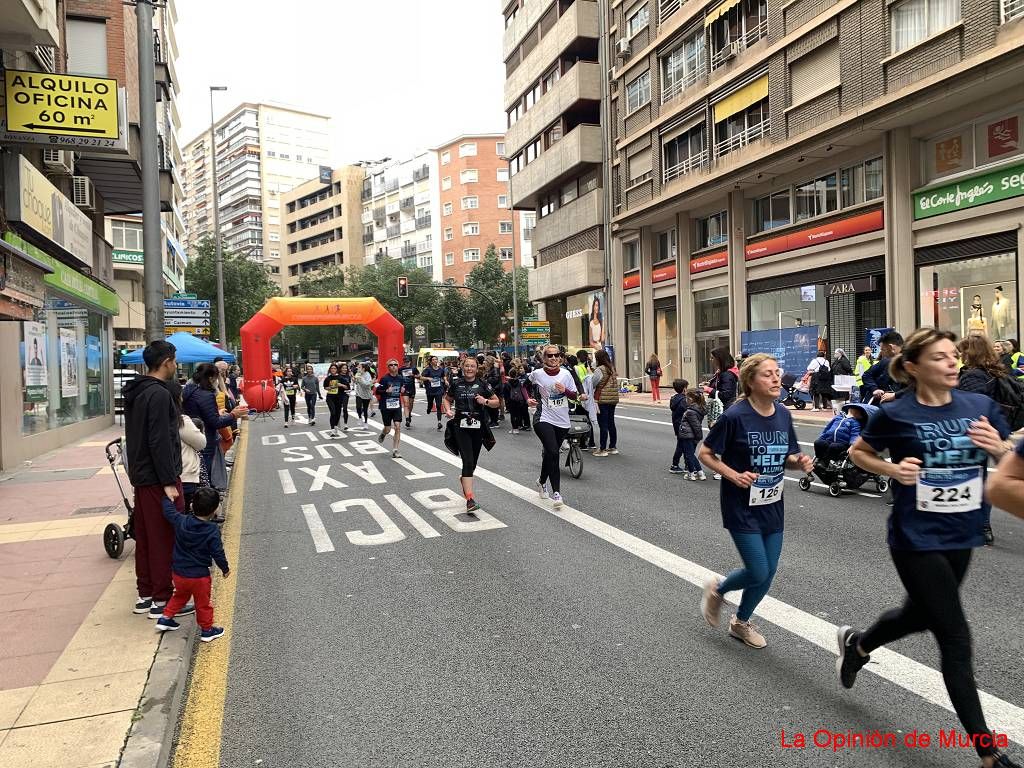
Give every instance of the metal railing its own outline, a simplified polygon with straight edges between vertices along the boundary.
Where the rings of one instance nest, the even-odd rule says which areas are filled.
[[[743,36],[733,41],[721,49],[713,53],[711,59],[711,70],[718,68],[751,46],[756,42],[767,35],[767,19],[764,19]]]
[[[664,103],[675,97],[705,78],[707,74],[707,67],[702,50],[695,68],[663,91],[662,95],[661,102]]]
[[[707,150],[703,150],[670,167],[666,167],[663,172],[663,183],[667,183],[670,181],[692,172],[695,170],[707,167],[709,160],[709,154]]]
[[[427,228],[431,226],[432,219],[431,215],[416,217],[416,228],[418,229]]]
[[[362,241],[364,245],[371,244],[374,240],[374,236],[372,232],[367,233],[363,233]]]
[[[399,188],[399,182],[397,178],[386,181],[384,189],[385,189],[385,193],[395,191]]]
[[[385,215],[385,209],[382,205],[373,209],[373,218],[377,220],[382,220]]]
[[[659,25],[663,23],[670,16],[680,9],[681,5],[681,0],[659,0],[658,11],[658,21]]]
[[[429,238],[428,240],[421,241],[416,244],[416,249],[418,254],[429,253],[432,249],[432,242]]]
[[[534,227],[524,227],[522,230],[522,239],[527,241],[532,240],[533,233],[534,231]]]
[[[406,210],[414,207],[414,198],[411,196],[401,199],[400,204],[400,209]]]
[[[401,251],[401,258],[408,258],[415,257],[417,253],[417,249],[415,245],[412,244],[408,245],[403,245]]]
[[[743,147],[752,142],[760,139],[767,134],[770,129],[770,120],[764,120],[731,137],[727,141],[716,143],[715,150],[715,157],[717,158]]]
[[[400,235],[400,226],[396,224],[397,225],[389,225],[386,229],[386,233],[388,238],[396,237]]]
[[[414,181],[420,181],[429,178],[430,174],[430,169],[428,165],[424,165],[419,168],[413,171],[413,177]]]
[[[1024,17],[1024,0],[1002,0],[1002,22],[1006,23],[1018,18]]]

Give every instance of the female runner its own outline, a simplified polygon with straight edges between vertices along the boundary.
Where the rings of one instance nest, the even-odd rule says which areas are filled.
[[[462,464],[460,480],[466,502],[467,512],[472,514],[480,508],[474,498],[473,476],[482,446],[485,442],[493,446],[493,438],[489,429],[487,412],[483,409],[497,407],[498,398],[486,381],[477,378],[478,366],[476,358],[468,357],[463,361],[462,376],[452,384],[443,401],[446,413],[453,420],[452,427]]]

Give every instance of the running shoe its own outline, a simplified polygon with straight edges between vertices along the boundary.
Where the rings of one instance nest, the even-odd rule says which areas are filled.
[[[674,465],[669,468],[669,472],[673,474],[687,474],[684,469],[680,468],[678,465]]]
[[[841,626],[837,631],[837,641],[839,655],[836,664],[837,677],[844,688],[851,689],[854,685],[858,671],[869,662],[871,656],[862,656],[856,647],[862,634],[855,631],[851,626]]]
[[[1022,768],[1021,765],[1013,761],[1003,753],[997,752],[993,755],[995,759],[993,763],[993,768]]]
[[[346,423],[346,425],[343,427],[343,431],[347,432],[349,428]]]
[[[309,426],[315,426],[315,420],[311,420],[310,422],[309,420]]]
[[[439,421],[438,420],[437,426],[437,430],[440,431],[443,429],[443,426],[441,422]]]
[[[383,430],[379,435],[378,438],[378,443],[383,444],[387,434],[387,430]]]
[[[617,455],[621,452],[616,448],[611,448],[607,451],[608,455]]]
[[[180,624],[172,618],[162,617],[157,620],[155,627],[156,631],[172,631],[180,628]]]
[[[405,424],[406,428],[410,428],[411,426],[411,418],[406,417]]]
[[[398,449],[396,449],[392,451],[392,458],[399,459],[397,458],[402,458],[402,457]]]
[[[718,627],[720,620],[720,613],[724,598],[718,591],[719,584],[717,579],[711,579],[706,582],[703,593],[701,604],[701,612],[708,624],[712,627]]]
[[[601,449],[602,450],[597,450],[592,453],[593,457],[606,457],[609,455],[609,451]]]
[[[514,430],[511,430],[511,434],[515,435],[519,435],[520,434],[520,430],[516,429],[512,429]]]
[[[692,481],[696,480],[696,473],[692,472],[686,472],[685,480]]]
[[[138,614],[145,614],[149,612],[153,604],[153,601],[151,597],[140,597],[135,604],[133,609],[133,613]]]
[[[467,516],[474,518],[479,517],[474,513],[481,508],[474,499],[472,498],[467,500],[466,507]]]
[[[164,608],[166,607],[166,603],[160,603],[154,602],[148,613],[148,618],[159,620],[163,615]],[[185,616],[195,613],[195,605],[193,601],[190,601],[182,608],[177,612],[176,616]]]
[[[695,479],[701,481],[705,481],[708,479],[704,471],[702,470],[695,473]]]
[[[286,421],[283,426],[284,428],[288,428],[289,426],[289,425]]]
[[[741,621],[734,615],[730,620],[729,631],[729,635],[745,644],[749,647],[757,649],[763,649],[767,644],[766,639],[757,630],[753,624],[748,621]]]
[[[546,483],[542,483],[538,480],[537,486],[540,499],[546,499],[549,497]]]
[[[561,496],[559,492],[555,492],[551,494],[551,499],[553,503],[553,508],[558,509],[563,506],[563,501]]]
[[[713,474],[713,479],[717,480],[721,480],[722,478],[721,474],[716,472],[716,473]]]
[[[983,533],[985,546],[989,546],[990,547],[994,545],[994,535],[991,526],[987,525],[983,527]]]
[[[222,636],[225,632],[224,628],[214,626],[207,629],[202,629],[200,639],[203,642],[210,642]]]

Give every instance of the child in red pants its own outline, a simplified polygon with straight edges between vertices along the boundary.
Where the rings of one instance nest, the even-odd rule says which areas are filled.
[[[173,595],[164,608],[162,617],[157,621],[156,630],[161,631],[177,630],[181,625],[173,618],[187,603],[190,598],[194,598],[197,620],[201,630],[200,641],[209,642],[223,635],[225,629],[213,625],[214,614],[211,599],[211,585],[210,566],[215,561],[225,577],[229,576],[230,570],[224,551],[219,527],[212,521],[220,502],[219,492],[205,486],[196,490],[192,500],[192,516],[179,513],[172,503],[165,497],[163,501],[163,514],[175,530],[175,539],[172,562]]]

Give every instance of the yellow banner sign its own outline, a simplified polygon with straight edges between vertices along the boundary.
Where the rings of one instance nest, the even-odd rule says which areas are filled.
[[[117,84],[116,79],[12,70],[5,70],[6,130],[12,133],[46,134],[117,139],[119,134]]]

